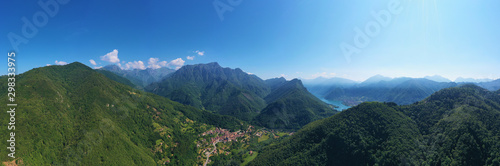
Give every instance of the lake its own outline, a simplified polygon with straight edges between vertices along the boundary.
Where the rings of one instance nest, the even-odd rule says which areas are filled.
[[[345,110],[351,107],[349,106],[347,106],[342,103],[342,101],[334,100],[329,100],[325,99],[322,97],[318,95],[314,94],[312,94],[322,101],[328,104],[329,104],[339,107],[335,110],[341,111]]]

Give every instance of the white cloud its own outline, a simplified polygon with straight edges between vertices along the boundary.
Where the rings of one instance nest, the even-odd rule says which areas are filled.
[[[146,68],[143,62],[141,61],[135,61],[133,62],[127,62],[129,63],[125,64],[125,68],[123,69],[127,70],[132,69],[136,69],[145,70]]]
[[[194,57],[196,56],[187,56],[186,58],[189,60],[194,60]]]
[[[100,66],[98,67],[94,67],[94,69],[99,69],[103,67],[104,66]]]
[[[205,51],[201,51],[197,50],[198,51],[193,51],[196,53],[200,56],[204,56]]]
[[[118,50],[114,49],[112,52],[108,53],[107,54],[100,57],[101,59],[101,60],[113,63],[117,63],[121,61],[119,60],[118,55]]]
[[[93,66],[94,64],[94,66],[98,64],[92,59],[90,59],[89,61]]]
[[[51,64],[46,64],[46,66],[51,66]]]
[[[280,76],[285,78],[289,75],[282,74]]]
[[[62,61],[57,61],[56,59],[55,64],[58,65],[65,65],[69,63]]]
[[[174,60],[173,60],[166,65],[170,67],[175,67],[176,70],[183,66],[185,62],[186,61],[182,60],[182,58],[178,58]]]
[[[159,62],[159,58],[150,58],[148,62],[148,68],[156,69],[167,66],[168,61],[167,63],[167,61],[163,61]]]

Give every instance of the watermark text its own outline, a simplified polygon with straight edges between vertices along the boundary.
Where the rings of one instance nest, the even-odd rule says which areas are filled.
[[[15,136],[15,129],[16,121],[15,117],[17,104],[16,105],[15,98],[16,95],[15,90],[15,82],[16,84],[15,77],[15,67],[16,63],[15,62],[15,58],[16,54],[14,52],[10,52],[9,54],[8,52],[8,83],[7,81],[8,89],[8,99],[9,101],[7,105],[7,114],[9,114],[9,122],[7,127],[10,132],[9,136],[10,136],[8,140],[7,141],[8,145],[7,149],[9,150],[8,157],[15,158],[16,143]]]

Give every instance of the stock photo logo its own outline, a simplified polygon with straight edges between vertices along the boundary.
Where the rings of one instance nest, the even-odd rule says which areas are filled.
[[[235,8],[236,7],[240,5],[244,0],[214,0],[212,4],[220,20],[220,21],[224,21],[224,14],[227,12],[232,12]]]
[[[381,10],[377,11],[372,10],[371,12],[372,20],[368,22],[363,26],[361,28],[357,26],[353,28],[355,34],[353,37],[352,42],[343,42],[338,45],[341,50],[343,55],[348,63],[352,62],[351,61],[351,57],[354,55],[360,54],[364,48],[368,47],[373,40],[382,33],[383,29],[391,25],[394,20],[394,17],[401,14],[404,9],[403,3],[408,3],[412,0],[392,0],[387,3],[386,8]]]
[[[35,37],[40,29],[44,28],[48,24],[50,19],[56,16],[59,12],[61,6],[66,4],[71,0],[40,0],[36,2],[40,6],[40,10],[35,12],[31,17],[22,17],[21,20],[23,24],[20,30],[21,33],[9,32],[7,36],[13,49],[18,51],[20,44],[27,44],[31,38]]]

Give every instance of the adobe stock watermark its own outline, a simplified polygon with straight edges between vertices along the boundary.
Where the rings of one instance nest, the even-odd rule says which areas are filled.
[[[347,62],[350,63],[352,55],[361,53],[362,49],[367,47],[371,42],[373,38],[377,37],[381,33],[382,29],[390,25],[393,20],[393,16],[397,16],[397,15],[401,14],[404,9],[401,2],[404,0],[390,0],[387,5],[387,9],[384,9],[377,12],[372,10],[371,14],[373,19],[365,24],[364,29],[362,29],[356,26],[354,29],[355,34],[353,38],[353,45],[346,42],[342,42],[339,46]],[[412,1],[408,0],[406,1]]]
[[[213,3],[214,8],[216,12],[219,17],[219,18],[222,22],[224,19],[224,13],[228,11],[231,12],[233,11],[236,6],[240,5],[243,1],[244,0],[214,0]],[[223,2],[224,1],[226,2]]]
[[[16,79],[15,81],[16,71],[16,66],[15,59],[16,55],[15,52],[9,52],[8,55],[8,72],[7,77],[8,95],[7,93],[9,103],[7,105],[8,109],[7,114],[10,116],[8,125],[7,127],[10,132],[9,135],[8,133],[9,139],[7,140],[8,146],[7,145],[8,152],[8,157],[15,158],[16,146],[16,134],[15,130],[16,120],[16,110],[17,104],[15,101],[15,95],[16,97],[15,89]]]
[[[25,17],[22,17],[21,20],[23,24],[21,28],[21,36],[13,32],[8,32],[7,36],[13,49],[17,51],[20,44],[28,44],[29,40],[37,35],[39,28],[43,28],[48,24],[49,20],[49,15],[51,19],[58,14],[60,5],[65,5],[71,0],[40,0],[37,2],[41,9],[33,14],[31,20]]]

